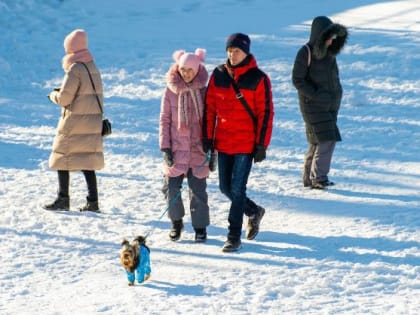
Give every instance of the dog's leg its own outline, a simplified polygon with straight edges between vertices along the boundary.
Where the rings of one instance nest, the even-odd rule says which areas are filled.
[[[139,265],[137,269],[137,272],[138,282],[141,283],[149,279],[150,277],[151,272],[150,263],[150,256],[149,252],[146,248],[144,245],[140,246],[140,260]]]
[[[135,281],[135,276],[134,272],[132,273],[128,271],[126,271],[128,281],[128,285],[131,286],[133,286]]]

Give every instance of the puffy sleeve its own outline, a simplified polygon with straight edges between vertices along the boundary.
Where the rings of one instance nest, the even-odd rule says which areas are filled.
[[[65,75],[64,77],[59,91],[53,91],[50,95],[50,99],[55,103],[63,107],[70,105],[73,101],[78,91],[80,84],[80,77],[78,73],[78,68],[73,65],[70,69]]]
[[[214,135],[214,130],[217,116],[216,113],[216,99],[214,89],[215,89],[214,82],[214,71],[210,78],[205,97],[205,101],[203,117],[202,134],[202,139],[208,139],[212,140]]]
[[[161,102],[161,107],[159,125],[159,141],[160,149],[171,148],[171,120],[172,122],[171,114],[171,110],[169,96],[169,92],[168,88],[166,88],[163,95]]]

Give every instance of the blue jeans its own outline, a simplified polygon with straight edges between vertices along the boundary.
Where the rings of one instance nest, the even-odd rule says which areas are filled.
[[[241,235],[244,214],[248,216],[255,214],[258,210],[257,205],[247,197],[246,193],[247,183],[251,169],[253,160],[253,154],[235,154],[231,155],[219,152],[218,157],[219,183],[219,187],[222,193],[228,197],[231,203],[228,220],[229,224],[229,229],[228,238],[240,239]]]

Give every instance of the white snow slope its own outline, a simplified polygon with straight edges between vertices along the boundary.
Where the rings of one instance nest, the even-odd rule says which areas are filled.
[[[196,1],[192,0],[162,1],[0,0],[0,26],[2,30],[0,52],[0,314],[356,314],[420,314],[420,77],[420,2],[416,0],[397,1],[229,0]],[[246,32],[252,39],[251,49],[260,66],[272,78],[275,112],[273,136],[267,160],[254,166],[248,185],[248,194],[267,209],[257,240],[244,242],[240,253],[226,254],[221,252],[227,230],[228,201],[218,190],[217,174],[212,173],[208,181],[211,222],[207,244],[194,244],[189,214],[185,216],[186,228],[181,240],[175,243],[168,239],[169,222],[162,193],[161,156],[158,146],[158,119],[165,74],[172,62],[171,53],[179,48],[191,51],[198,47],[207,48],[206,65],[209,71],[225,60],[225,38],[233,32]],[[86,191],[83,175],[71,173],[71,212],[52,213],[42,210],[40,205],[53,199],[57,188],[57,174],[48,169],[48,159],[60,109],[47,101],[46,95],[62,81],[63,37],[75,28],[83,28],[89,33],[89,46],[103,75],[107,115],[113,122],[114,134],[105,140],[106,168],[98,172],[101,214],[79,213],[76,208],[84,203]],[[300,176],[306,142],[295,90],[291,83],[291,71],[296,52],[308,39],[310,22],[316,15],[326,15],[350,28],[350,37],[346,48],[338,57],[344,96],[338,122],[344,140],[337,145],[329,177],[338,184],[325,192],[301,188]],[[152,278],[144,284],[128,287],[124,271],[119,263],[120,241],[125,238],[148,234],[152,261]],[[186,187],[183,192],[184,202],[189,198]]]

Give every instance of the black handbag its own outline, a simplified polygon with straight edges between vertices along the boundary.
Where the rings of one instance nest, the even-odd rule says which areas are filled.
[[[112,134],[112,125],[108,118],[106,118],[102,120],[102,136],[105,137]],[[80,63],[83,64],[87,71],[93,88],[95,92],[96,100],[97,98],[98,105],[102,114],[103,114],[103,110],[101,104],[100,106],[100,101],[96,91],[95,85],[89,70],[85,63]]]
[[[112,134],[112,126],[111,122],[107,119],[106,118],[102,120],[102,136],[104,136],[104,137]]]

